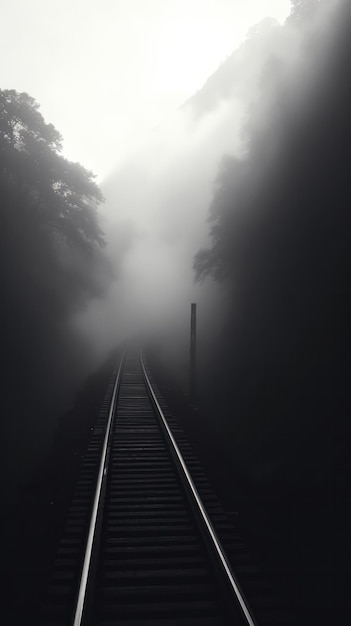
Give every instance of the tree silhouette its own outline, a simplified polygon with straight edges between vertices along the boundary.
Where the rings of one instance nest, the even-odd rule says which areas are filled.
[[[31,281],[34,290],[43,288],[43,282],[47,281],[58,315],[83,305],[85,297],[103,295],[102,283],[97,280],[98,266],[103,262],[101,252],[104,242],[98,223],[96,209],[103,200],[102,194],[93,179],[93,175],[77,163],[71,163],[61,156],[62,138],[52,124],[46,124],[34,99],[24,93],[20,94],[13,90],[0,91],[0,192],[2,200],[2,249],[7,248],[7,260],[14,263],[18,273],[24,271],[28,280],[28,263],[32,266]],[[26,254],[26,264],[22,263]]]
[[[71,163],[61,155],[62,138],[53,125],[45,122],[34,99],[25,93],[19,93],[14,90],[0,90],[0,291],[2,303],[0,310],[1,356],[3,377],[2,382],[2,400],[5,414],[8,405],[12,420],[5,419],[3,443],[6,457],[12,465],[11,474],[21,466],[26,470],[30,457],[37,458],[41,432],[53,430],[54,416],[68,388],[75,385],[83,369],[83,359],[87,360],[87,350],[72,325],[72,316],[84,308],[92,298],[101,297],[112,279],[112,271],[103,253],[104,239],[98,223],[97,209],[103,198],[92,174],[78,163]],[[16,396],[15,407],[10,401]]]
[[[215,363],[219,376],[218,396],[227,397],[226,415],[236,415],[231,428],[241,433],[247,443],[241,445],[239,436],[232,438],[238,454],[249,458],[277,460],[284,449],[287,473],[298,461],[293,458],[296,448],[307,459],[310,453],[308,441],[317,428],[325,453],[317,462],[325,469],[333,460],[327,449],[331,413],[340,433],[348,430],[347,353],[351,345],[349,323],[351,294],[348,275],[351,263],[349,239],[349,168],[351,137],[350,115],[351,89],[348,62],[350,51],[349,29],[351,14],[348,3],[343,2],[329,23],[328,37],[313,36],[314,55],[303,61],[305,74],[290,76],[282,71],[268,76],[262,85],[262,102],[270,107],[268,114],[260,117],[260,104],[252,111],[247,129],[248,143],[247,157],[242,159],[226,158],[220,170],[210,213],[212,244],[208,250],[201,250],[195,258],[195,270],[199,280],[209,275],[224,282],[231,295],[227,302],[227,320],[220,360]],[[302,7],[302,3],[295,3],[295,9]],[[306,481],[312,477],[306,473]]]

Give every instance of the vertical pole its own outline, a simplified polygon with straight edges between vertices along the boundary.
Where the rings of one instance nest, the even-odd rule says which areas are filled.
[[[195,401],[196,391],[196,303],[191,303],[191,321],[190,344],[190,393],[191,401]]]

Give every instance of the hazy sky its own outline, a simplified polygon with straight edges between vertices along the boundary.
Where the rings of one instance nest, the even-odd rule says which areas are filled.
[[[282,22],[289,13],[290,0],[98,0],[0,0],[1,28],[0,52],[2,63],[0,69],[0,87],[26,91],[36,98],[47,121],[52,122],[64,137],[64,155],[94,170],[100,180],[134,151],[152,127],[160,123],[180,104],[202,85],[206,79],[243,39],[249,27],[269,15]]]

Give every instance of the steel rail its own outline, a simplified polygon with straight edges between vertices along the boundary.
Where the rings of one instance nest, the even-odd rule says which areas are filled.
[[[239,604],[248,626],[258,626],[241,591],[235,576],[231,569],[229,562],[218,538],[215,530],[208,516],[199,494],[192,479],[182,455],[170,429],[156,396],[146,370],[143,356],[143,352],[141,349],[140,360],[145,380],[150,394],[153,400],[172,446],[179,464],[183,472],[189,490],[193,497],[193,500],[207,533],[220,566],[229,586]]]
[[[113,421],[122,368],[125,352],[121,356],[120,363],[114,384],[109,412],[98,475],[87,540],[84,559],[80,581],[74,616],[73,626],[81,626],[83,617],[83,613],[87,594],[87,587],[91,563],[96,527],[102,492],[103,484],[107,474],[107,465],[109,446],[110,435],[112,428]]]

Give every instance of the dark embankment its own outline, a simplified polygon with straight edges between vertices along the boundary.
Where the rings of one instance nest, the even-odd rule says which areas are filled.
[[[312,486],[308,480],[287,481],[284,476],[260,468],[254,477],[233,453],[233,433],[223,426],[223,418],[219,407],[209,405],[202,396],[192,403],[189,397],[177,384],[172,373],[158,357],[157,351],[149,350],[148,354],[154,377],[171,409],[181,421],[190,441],[197,453],[225,509],[229,512],[234,512],[243,537],[263,575],[273,581],[281,603],[285,606],[294,623],[309,626],[316,624],[326,626],[338,620],[348,620],[350,605],[348,590],[350,542],[348,536],[350,521],[349,509],[350,499],[347,485],[350,477],[350,467],[342,463],[331,473],[326,481],[322,479]],[[296,451],[295,465],[301,471],[310,472],[313,465],[313,447],[311,453],[311,466],[303,467]]]
[[[48,454],[33,473],[22,482],[16,501],[4,509],[2,515],[2,536],[6,538],[2,552],[1,618],[7,626],[17,626],[24,623],[29,626],[36,626],[41,605],[50,581],[52,566],[63,529],[67,513],[79,474],[81,459],[84,454],[114,368],[119,359],[119,350],[111,353],[102,367],[88,378],[77,394],[73,408],[59,418]]]

